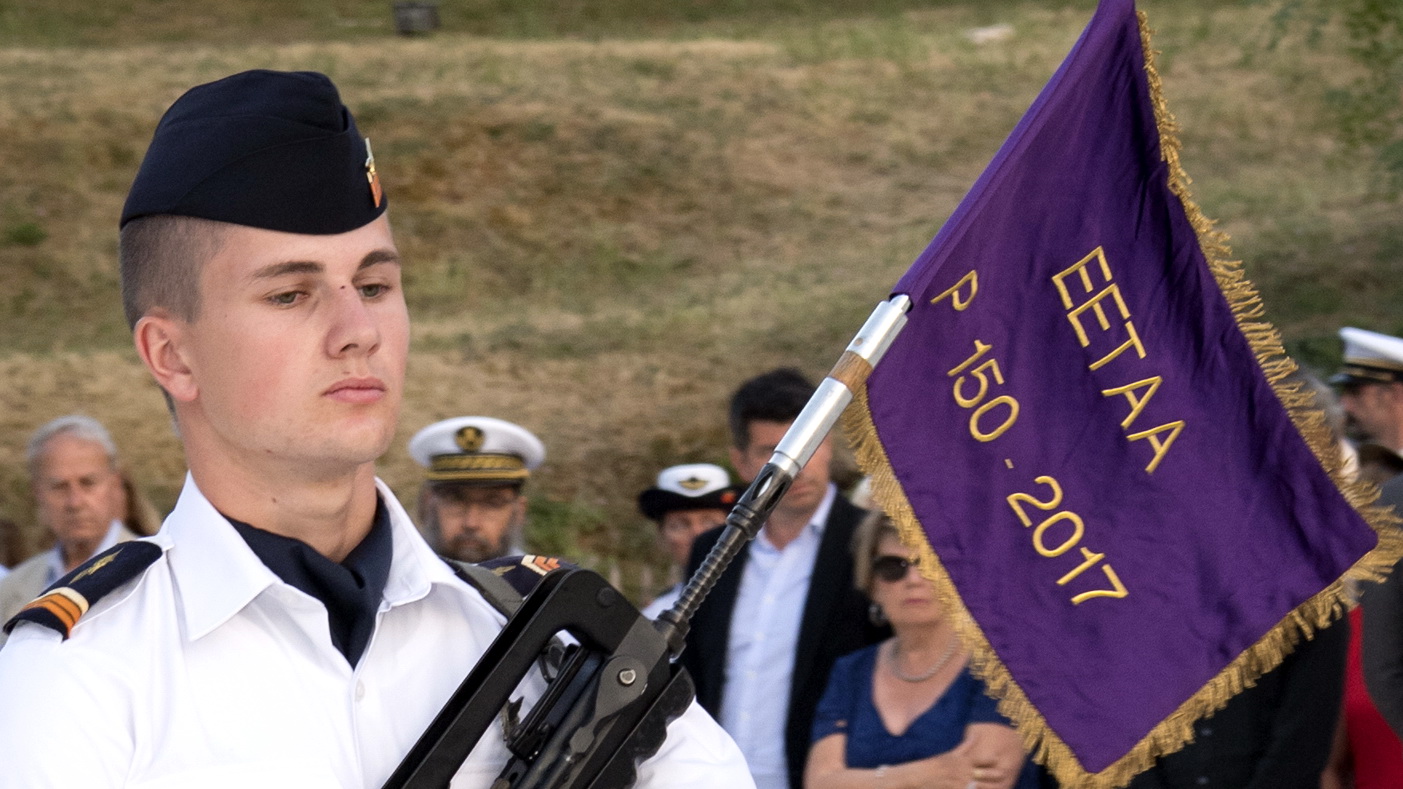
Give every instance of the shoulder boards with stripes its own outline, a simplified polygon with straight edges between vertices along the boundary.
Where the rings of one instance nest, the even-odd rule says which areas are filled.
[[[67,639],[78,620],[100,599],[128,581],[138,576],[161,556],[162,548],[150,542],[131,541],[121,543],[89,560],[58,580],[38,598],[28,604],[4,625],[4,632],[9,633],[19,622],[28,621],[53,629]]]

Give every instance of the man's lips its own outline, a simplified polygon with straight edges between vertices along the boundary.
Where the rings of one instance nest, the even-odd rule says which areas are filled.
[[[364,404],[376,402],[385,396],[387,388],[383,381],[374,377],[345,378],[332,386],[323,394],[328,397],[339,402],[354,404]]]

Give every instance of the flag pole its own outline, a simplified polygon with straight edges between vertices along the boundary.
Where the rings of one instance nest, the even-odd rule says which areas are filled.
[[[817,449],[906,323],[912,301],[908,295],[898,294],[877,306],[782,438],[771,458],[758,474],[727,517],[726,528],[701,565],[688,581],[675,604],[658,616],[655,624],[666,640],[674,658],[682,653],[690,620],[726,568],[746,544],[755,537],[789,487]]]

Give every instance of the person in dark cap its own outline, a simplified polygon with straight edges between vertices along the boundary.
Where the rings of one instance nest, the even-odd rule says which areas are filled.
[[[680,572],[686,565],[694,540],[698,535],[724,524],[727,516],[739,497],[740,489],[732,485],[727,470],[713,464],[694,463],[672,466],[660,472],[654,485],[639,494],[638,503],[640,513],[657,524],[660,541],[672,560],[674,572]],[[681,584],[676,584],[662,593],[643,609],[644,615],[653,618],[673,605],[680,596]]]
[[[479,562],[525,552],[523,533],[526,519],[527,501],[523,488],[530,476],[545,460],[545,447],[537,437],[525,428],[504,420],[482,416],[464,416],[438,421],[418,431],[408,444],[409,453],[426,471],[427,480],[419,498],[419,525],[433,547],[443,555],[463,561]]]
[[[190,786],[380,787],[500,630],[503,616],[429,548],[374,467],[394,436],[404,384],[409,324],[386,199],[369,147],[327,76],[309,72],[250,71],[192,88],[160,120],[121,217],[122,292],[138,353],[168,399],[190,467],[180,499],[156,536],[120,544],[67,575],[8,622],[10,637],[0,656],[0,756],[6,787]],[[640,787],[747,786],[749,779],[734,743],[695,705],[670,724],[661,751],[638,767]],[[484,736],[453,780],[454,787],[488,787],[509,757],[499,731]],[[535,672],[519,688],[529,706],[544,690]]]

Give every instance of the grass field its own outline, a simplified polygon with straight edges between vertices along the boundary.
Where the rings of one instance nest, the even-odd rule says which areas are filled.
[[[146,0],[95,4],[22,0],[0,8],[0,264],[9,278],[0,302],[0,516],[30,524],[21,449],[29,431],[48,418],[79,409],[107,421],[158,506],[172,504],[184,467],[159,396],[131,352],[116,295],[115,222],[123,197],[160,112],[188,86],[250,67],[322,69],[336,80],[374,145],[406,267],[415,348],[400,435],[381,474],[408,501],[419,477],[403,446],[409,435],[432,419],[478,412],[516,420],[543,436],[548,466],[531,485],[537,546],[618,568],[629,589],[660,559],[632,500],[664,464],[724,459],[723,411],[728,394],[742,378],[779,364],[794,364],[819,376],[953,209],[1088,21],[1093,2],[879,2],[858,16],[834,2],[480,2],[443,6],[444,29],[423,39],[394,36],[388,3],[231,1],[196,13],[189,4]],[[1328,36],[1321,47],[1265,47],[1272,5],[1146,0],[1168,99],[1183,126],[1184,160],[1201,207],[1227,231],[1293,351],[1318,368],[1333,364],[1339,324],[1403,331],[1399,201],[1380,192],[1368,159],[1337,144],[1323,110],[1325,93],[1351,73]],[[1006,38],[975,44],[972,29],[1010,25]]]

